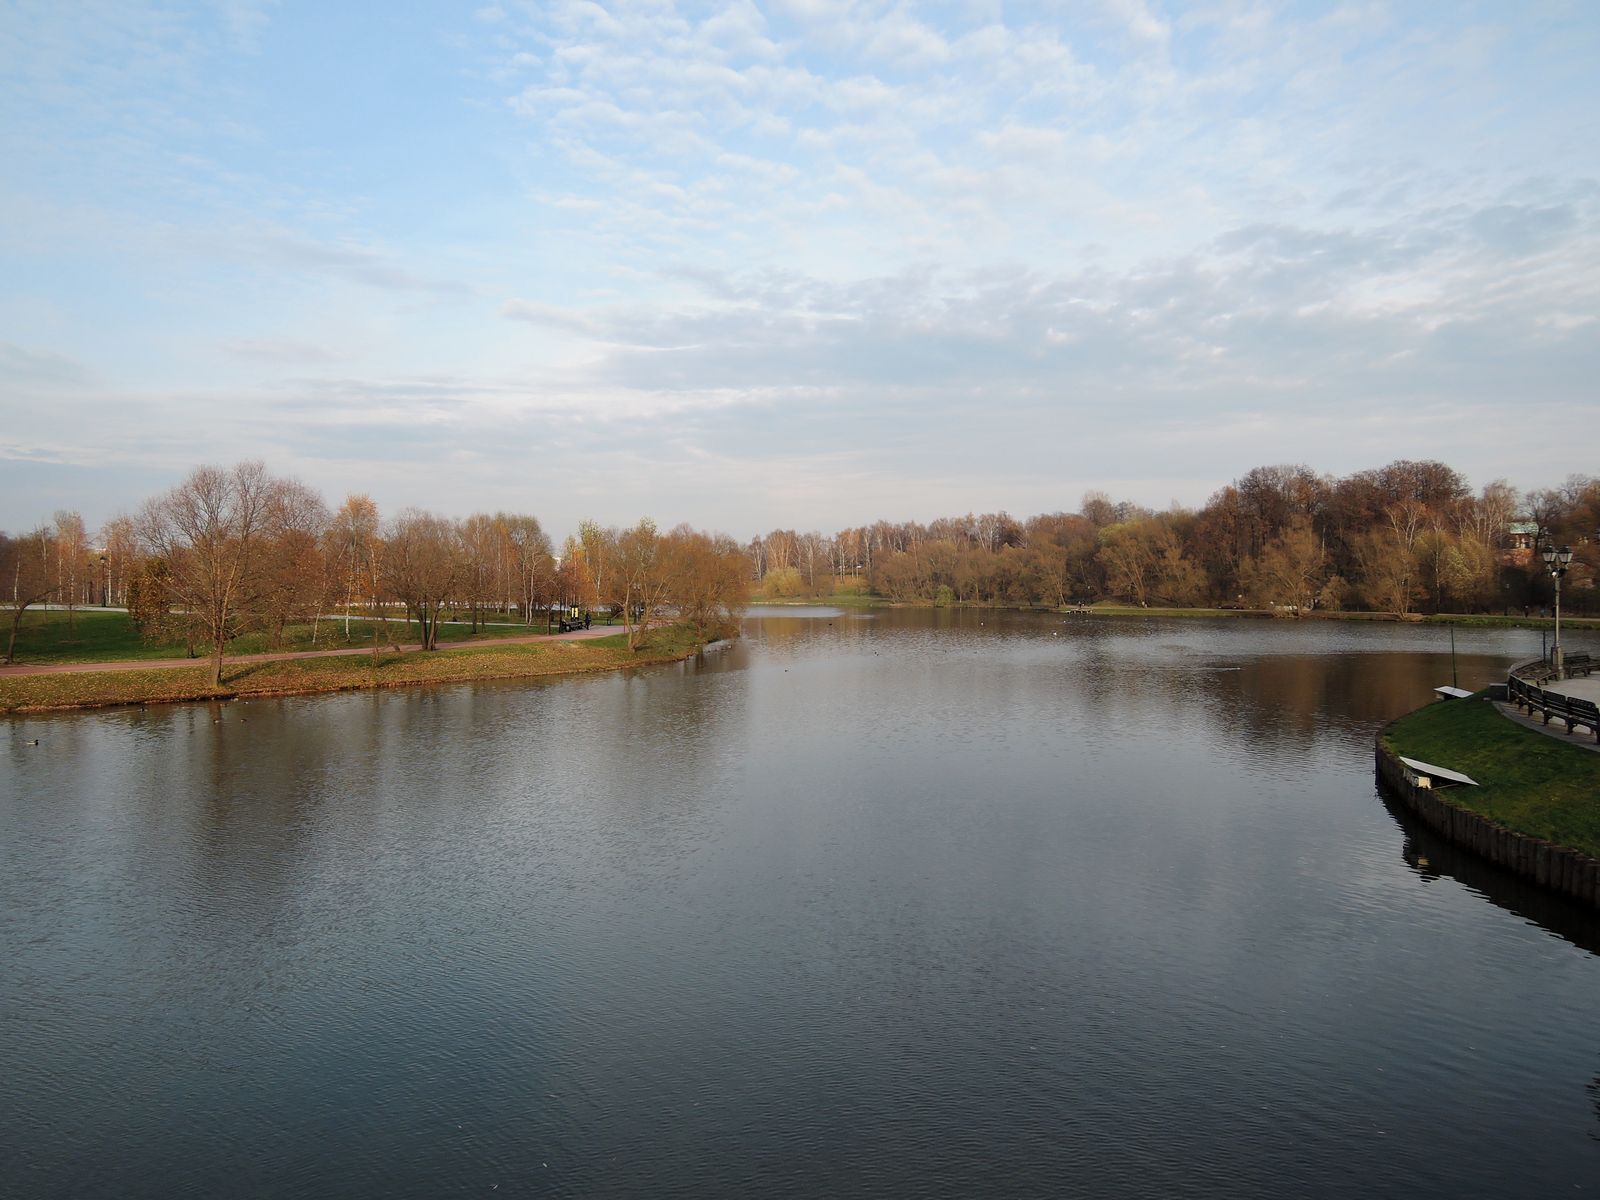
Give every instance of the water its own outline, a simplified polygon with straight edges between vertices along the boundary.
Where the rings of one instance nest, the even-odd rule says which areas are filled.
[[[1600,937],[1594,917],[1447,849],[1391,814],[1373,789],[1371,733],[1451,677],[1443,629],[1250,621],[1135,621],[966,612],[853,612],[756,612],[742,641],[680,666],[599,677],[14,720],[0,749],[0,1193],[9,1196],[875,1195],[1554,1196],[1600,1191]],[[1474,687],[1530,653],[1525,631],[1458,631],[1460,683]]]

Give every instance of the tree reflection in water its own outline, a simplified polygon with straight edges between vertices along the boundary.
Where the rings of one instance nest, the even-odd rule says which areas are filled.
[[[1589,953],[1600,955],[1600,915],[1558,894],[1544,889],[1448,842],[1420,822],[1381,786],[1379,796],[1403,833],[1402,858],[1425,886],[1447,877],[1455,880],[1487,900],[1545,929]],[[1584,1086],[1600,1124],[1600,1073]],[[1590,1138],[1600,1142],[1600,1130],[1590,1130]]]

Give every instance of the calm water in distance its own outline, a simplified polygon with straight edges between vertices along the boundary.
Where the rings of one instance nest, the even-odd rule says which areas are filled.
[[[743,640],[679,666],[584,678],[11,720],[0,734],[0,1196],[441,1196],[1569,1196],[1600,1192],[1600,940],[1594,919],[1404,827],[1374,791],[1373,730],[1450,680],[1449,632],[1441,628],[822,609],[753,612]],[[1479,686],[1538,650],[1536,632],[1458,631],[1460,683]]]

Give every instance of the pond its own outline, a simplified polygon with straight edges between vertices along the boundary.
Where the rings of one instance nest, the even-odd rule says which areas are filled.
[[[0,1194],[20,1196],[739,1196],[1558,1195],[1600,1182],[1600,930],[1593,916],[1441,846],[1388,810],[1373,785],[1373,731],[1453,679],[1448,630],[1413,626],[817,608],[752,610],[743,639],[676,666],[594,677],[16,719],[5,724],[0,775]],[[1537,651],[1537,632],[1460,630],[1454,668],[1462,687],[1480,686]]]

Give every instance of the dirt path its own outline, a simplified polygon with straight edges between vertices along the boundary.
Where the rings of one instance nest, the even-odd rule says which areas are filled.
[[[101,662],[0,666],[0,677],[91,673],[127,670],[168,669],[203,666],[210,660],[202,657],[148,660],[118,660]],[[553,635],[544,634],[440,643],[436,650],[447,651],[542,642],[587,640],[622,633],[623,628],[615,626],[599,626],[588,629]],[[281,652],[225,657],[224,671],[231,666],[256,663],[316,658],[365,655],[371,654],[371,646],[330,650]],[[420,643],[407,643],[398,648],[403,651],[421,651]]]

